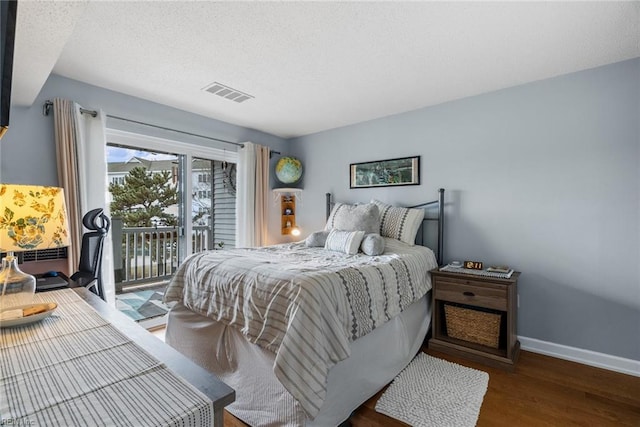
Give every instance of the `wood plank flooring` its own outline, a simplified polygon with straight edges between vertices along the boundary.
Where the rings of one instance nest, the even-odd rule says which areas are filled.
[[[427,349],[425,353],[466,366],[488,372],[490,377],[488,389],[483,402],[478,422],[478,427],[545,426],[627,426],[640,427],[640,378],[529,352],[522,350],[515,372],[511,373]],[[374,406],[382,391],[362,405],[349,419],[353,427],[386,427],[407,426],[403,423],[375,412]],[[247,427],[243,422],[226,413],[224,427]]]

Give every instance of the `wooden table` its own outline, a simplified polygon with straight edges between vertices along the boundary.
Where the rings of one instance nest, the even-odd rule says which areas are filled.
[[[223,426],[224,407],[235,400],[235,391],[220,380],[213,374],[200,367],[177,351],[149,333],[126,316],[108,305],[94,294],[82,287],[76,287],[69,290],[51,292],[52,297],[57,292],[73,292],[88,304],[97,314],[96,318],[101,318],[140,348],[149,354],[174,374],[186,381],[204,395],[213,405],[213,425],[219,427]],[[10,329],[1,329],[2,333],[7,334]],[[39,294],[41,299],[50,293]],[[11,374],[5,371],[2,376]],[[42,340],[34,342],[41,345]],[[77,304],[82,304],[76,298]],[[74,286],[73,281],[69,285]]]

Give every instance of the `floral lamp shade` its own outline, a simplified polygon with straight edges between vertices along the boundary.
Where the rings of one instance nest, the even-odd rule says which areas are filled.
[[[0,252],[22,251],[63,247],[70,244],[68,223],[63,188],[26,185],[0,184]]]
[[[2,270],[0,270],[0,327],[5,314],[24,313],[19,308],[32,302],[36,286],[36,280],[34,276],[25,273],[20,270],[14,252],[69,246],[68,223],[63,191],[61,188],[25,185],[0,184],[0,252],[6,252],[6,256],[2,260]],[[9,311],[8,308],[17,308]]]

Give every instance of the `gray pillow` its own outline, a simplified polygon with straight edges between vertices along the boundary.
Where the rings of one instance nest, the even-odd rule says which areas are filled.
[[[329,233],[328,229],[321,231],[317,231],[310,234],[305,240],[305,245],[308,247],[324,247],[326,242],[327,237]]]
[[[376,233],[370,233],[365,235],[363,239],[360,247],[361,251],[367,255],[373,256],[380,255],[384,253],[385,245],[385,241],[383,237]]]
[[[343,231],[334,229],[329,232],[325,245],[325,249],[342,252],[346,254],[353,255],[357,253],[364,236],[364,231]]]
[[[325,229],[330,230],[334,229],[346,231],[365,231],[365,233],[379,233],[380,227],[380,216],[378,206],[372,203],[356,205],[352,205],[341,203],[336,203],[327,221]]]

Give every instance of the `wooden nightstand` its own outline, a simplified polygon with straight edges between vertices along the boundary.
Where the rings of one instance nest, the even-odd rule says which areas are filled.
[[[509,279],[503,279],[451,272],[435,269],[430,272],[432,279],[433,316],[432,321],[432,337],[429,341],[429,348],[439,351],[468,358],[488,365],[500,367],[512,371],[519,356],[520,344],[517,338],[517,282],[520,272],[514,272]],[[481,344],[472,338],[468,341],[451,336],[448,332],[445,311],[445,305],[462,309],[463,313],[471,314],[476,320],[468,323],[468,331],[473,332],[473,328],[477,326],[478,318],[487,317],[497,321],[499,330],[497,346]]]

